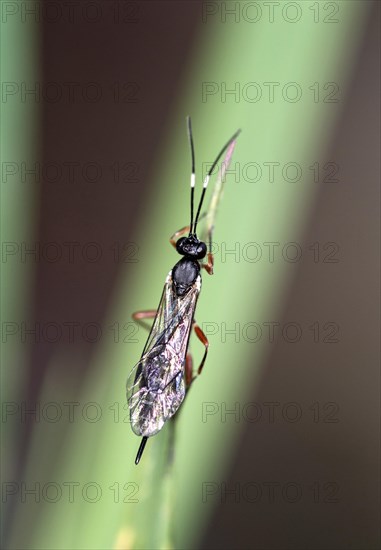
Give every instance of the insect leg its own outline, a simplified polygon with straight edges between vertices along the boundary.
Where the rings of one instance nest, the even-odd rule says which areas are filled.
[[[205,362],[207,356],[209,343],[206,336],[202,330],[194,320],[192,326],[198,338],[203,344],[205,348],[205,352],[200,365],[198,368],[197,372],[198,376],[201,372]],[[185,377],[186,387],[188,391],[192,383],[195,380],[196,376],[193,376],[193,360],[191,354],[188,352],[186,356],[185,367]]]
[[[170,243],[175,249],[176,247],[176,242],[178,239],[180,237],[186,233],[189,232],[190,228],[189,224],[188,226],[184,227],[173,234],[170,239]]]
[[[214,268],[213,270],[214,264],[214,257],[211,251],[209,251],[207,255],[207,263],[201,265],[206,270],[209,275],[212,275],[214,272]]]
[[[185,367],[185,377],[186,387],[189,388],[193,380],[193,360],[191,354],[188,352],[186,356]]]
[[[201,374],[203,367],[207,357],[209,342],[206,336],[202,330],[196,322],[194,322],[193,325],[194,330],[199,340],[201,341],[205,348],[204,356],[203,357],[197,372],[199,376],[200,373]]]
[[[132,317],[139,325],[148,330],[150,330],[150,327],[142,320],[147,319],[153,319],[156,315],[157,311],[155,310],[145,310],[141,311],[133,312]]]

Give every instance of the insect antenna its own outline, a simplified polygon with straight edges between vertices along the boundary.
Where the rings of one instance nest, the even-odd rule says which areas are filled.
[[[230,139],[224,146],[219,153],[216,158],[206,176],[204,180],[202,192],[193,228],[194,234],[196,234],[197,223],[198,223],[201,210],[205,195],[209,180],[211,175],[224,152],[226,151],[229,146],[237,137],[241,132],[240,128]]]
[[[135,464],[138,465],[139,463],[145,447],[148,437],[143,436],[142,439],[141,443],[139,447],[135,461]]]
[[[192,234],[193,225],[194,217],[194,199],[195,177],[195,156],[193,138],[191,122],[190,115],[187,118],[187,123],[188,135],[191,152],[191,196],[190,203],[191,211],[190,230],[189,234]]]

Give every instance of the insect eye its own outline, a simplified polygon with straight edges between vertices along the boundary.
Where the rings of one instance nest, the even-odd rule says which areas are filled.
[[[197,259],[201,259],[205,257],[207,252],[207,248],[205,243],[204,242],[200,242],[197,248],[197,252],[196,255]]]
[[[185,254],[184,247],[184,242],[185,242],[187,238],[185,237],[181,237],[176,243],[176,249],[179,254]]]

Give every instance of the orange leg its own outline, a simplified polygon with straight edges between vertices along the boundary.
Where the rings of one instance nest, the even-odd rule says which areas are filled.
[[[212,228],[208,233],[208,245],[209,251],[207,257],[207,263],[202,265],[210,276],[214,273],[214,257],[212,251]]]
[[[209,344],[208,340],[206,336],[202,330],[194,320],[193,324],[193,328],[197,337],[203,344],[205,348],[205,352],[199,367],[198,366],[197,375],[200,375],[207,357],[208,350]],[[193,360],[189,352],[186,359],[186,368],[185,366],[186,374],[186,382],[188,391],[191,385],[197,376],[193,376]]]
[[[207,357],[208,352],[209,342],[206,336],[202,330],[197,324],[198,323],[194,322],[193,325],[194,330],[198,338],[204,346],[205,348],[204,355],[201,362],[197,372],[199,376],[200,375]]]
[[[147,319],[152,319],[156,316],[157,310],[145,310],[141,311],[133,312],[132,317],[139,325],[148,330],[150,330],[150,327],[142,320]]]
[[[189,232],[190,228],[189,224],[188,226],[184,227],[173,234],[170,239],[170,243],[175,249],[176,247],[176,241],[177,241],[179,237],[183,236],[184,234]]]
[[[185,377],[186,387],[188,390],[193,380],[193,362],[191,354],[188,352],[186,356],[185,369]]]
[[[206,270],[209,275],[212,275],[214,272],[214,258],[212,253],[210,251],[207,255],[207,259],[208,259],[207,263],[201,265]]]

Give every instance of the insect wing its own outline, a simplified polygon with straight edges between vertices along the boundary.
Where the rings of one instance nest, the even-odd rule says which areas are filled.
[[[185,396],[184,367],[190,332],[197,300],[201,287],[201,276],[197,278],[192,288],[182,297],[178,297],[173,290],[171,271],[167,278],[157,313],[141,358],[130,374],[127,383],[127,395],[130,411],[131,427],[136,434],[149,437],[160,431],[164,424],[178,409]]]

